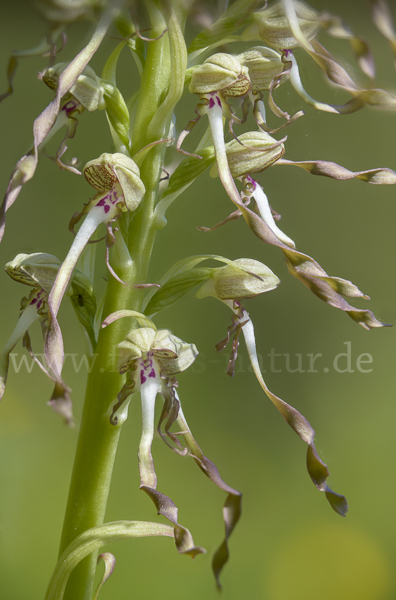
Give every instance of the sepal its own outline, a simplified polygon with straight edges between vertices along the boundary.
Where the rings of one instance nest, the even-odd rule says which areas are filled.
[[[211,276],[200,288],[196,293],[197,298],[203,298],[209,296],[213,296],[221,300],[240,300],[254,297],[259,294],[275,289],[280,283],[279,279],[267,266],[260,262],[252,259],[238,259],[226,266],[217,268],[212,270]]]
[[[284,155],[285,151],[283,140],[279,141],[273,138],[267,133],[263,131],[254,131],[245,133],[227,143],[226,148],[228,163],[231,173],[234,178],[240,177],[248,174],[262,171],[272,165]],[[212,176],[215,165],[210,172]]]
[[[245,95],[250,90],[250,81],[247,67],[243,66],[237,57],[223,53],[218,53],[213,55],[209,58],[193,72],[189,88],[190,92],[195,94],[202,95],[220,91],[224,96],[237,97]]]
[[[117,183],[120,185],[125,199],[125,207],[122,209],[132,211],[138,207],[145,193],[145,188],[140,176],[140,172],[138,167],[132,159],[121,153],[113,153],[115,154],[104,153],[97,159],[92,160],[87,163],[83,169],[83,173],[89,184],[93,187],[100,193],[110,192]]]
[[[249,75],[251,82],[251,91],[254,93],[270,89],[273,79],[281,74],[285,67],[281,54],[275,50],[264,46],[255,46],[237,56],[242,65],[248,68]]]
[[[106,106],[104,98],[104,88],[100,79],[91,67],[86,66],[68,92],[87,110],[92,112],[98,109],[103,110]],[[42,76],[42,79],[49,88],[55,91],[57,91],[59,79],[64,70],[68,67],[68,63],[60,63],[47,69]]]

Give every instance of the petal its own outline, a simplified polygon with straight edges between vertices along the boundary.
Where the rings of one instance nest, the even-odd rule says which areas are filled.
[[[37,310],[36,304],[29,304],[22,313],[14,330],[1,352],[0,357],[0,401],[4,394],[7,379],[9,364],[9,355],[17,343],[25,334],[27,330],[31,325],[39,316]]]
[[[307,469],[310,476],[317,489],[324,492],[330,504],[335,511],[342,516],[346,516],[348,506],[345,497],[335,493],[328,486],[326,481],[329,474],[327,466],[318,456],[314,443],[315,431],[305,417],[294,408],[278,397],[269,390],[262,376],[257,355],[253,325],[248,314],[245,310],[242,316],[242,320],[249,319],[242,328],[250,360],[257,379],[264,392],[291,427],[304,442],[308,444],[307,457]]]
[[[147,378],[147,381],[141,385],[142,413],[142,436],[139,448],[139,467],[141,484],[140,489],[144,491],[150,497],[157,509],[157,513],[168,519],[174,526],[174,532],[176,545],[180,554],[187,554],[194,558],[197,554],[206,552],[203,548],[195,546],[193,539],[188,529],[178,523],[178,511],[177,507],[169,497],[162,493],[156,490],[157,480],[151,453],[151,446],[154,434],[154,417],[155,399],[157,394],[161,388],[161,381],[158,376],[154,379]]]
[[[312,174],[319,175],[339,180],[344,180],[357,179],[371,184],[380,185],[389,185],[396,184],[396,172],[388,168],[380,168],[354,172],[349,170],[344,167],[333,162],[320,160],[312,161],[293,161],[285,159],[281,159],[275,164],[280,165],[293,165],[299,167]]]
[[[219,579],[221,571],[228,560],[230,555],[228,545],[228,540],[236,525],[241,515],[241,510],[242,494],[237,490],[229,486],[221,477],[215,464],[210,461],[203,453],[193,436],[185,418],[182,410],[180,407],[177,422],[181,429],[182,435],[192,457],[203,472],[213,483],[228,494],[223,509],[223,515],[225,527],[225,538],[215,553],[212,562],[212,566],[218,588],[221,588]]]

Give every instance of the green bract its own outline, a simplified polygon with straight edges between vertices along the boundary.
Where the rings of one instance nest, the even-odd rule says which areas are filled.
[[[219,91],[225,96],[236,97],[245,95],[250,90],[250,81],[247,67],[242,65],[238,58],[224,53],[219,53],[213,55],[209,58],[193,72],[189,89],[191,93],[201,95]]]
[[[132,159],[121,153],[116,153],[112,154],[104,153],[97,159],[88,162],[85,166],[83,170],[84,175],[90,185],[100,193],[110,192],[116,183],[120,184],[125,201],[125,210],[133,211],[138,207],[145,193],[145,187],[140,177],[140,172],[138,167]]]
[[[69,93],[75,97],[85,109],[91,112],[100,109],[104,109],[106,105],[104,99],[104,90],[100,79],[91,67],[86,66],[75,82],[70,88]],[[69,63],[60,63],[52,67],[48,68],[43,75],[42,79],[50,89],[56,90],[58,86],[59,77],[67,67]]]
[[[213,269],[211,276],[199,289],[197,293],[197,298],[203,298],[209,296],[213,296],[221,300],[238,300],[251,298],[259,294],[275,289],[280,283],[279,279],[267,266],[260,262],[252,259],[236,259],[232,264]]]

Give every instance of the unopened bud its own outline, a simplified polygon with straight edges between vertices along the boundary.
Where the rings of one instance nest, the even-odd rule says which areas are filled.
[[[197,293],[197,298],[203,298],[209,296],[213,296],[221,300],[239,300],[251,298],[257,295],[274,289],[279,285],[280,281],[278,278],[267,266],[260,262],[252,259],[237,259],[227,266],[214,269],[210,278],[201,287]]]
[[[218,53],[209,58],[193,72],[189,89],[192,93],[200,95],[216,92],[221,92],[224,96],[237,97],[245,95],[250,90],[250,81],[247,67],[243,66],[237,58],[228,54],[222,53]]]

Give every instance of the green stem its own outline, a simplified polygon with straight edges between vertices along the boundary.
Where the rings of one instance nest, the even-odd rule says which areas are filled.
[[[80,534],[90,528],[101,525],[104,520],[111,479],[121,428],[110,424],[108,410],[121,388],[124,380],[117,370],[116,348],[131,328],[131,321],[122,318],[100,332],[93,369],[89,377],[62,536],[60,554]],[[164,144],[158,144],[149,152],[141,168],[141,176],[146,188],[146,195],[139,209],[131,220],[128,245],[132,261],[129,265],[114,265],[117,272],[128,285],[123,286],[111,277],[109,281],[104,311],[104,316],[121,309],[141,310],[145,290],[133,288],[133,284],[146,282],[156,231],[154,211],[166,148]],[[147,137],[148,126],[155,115],[169,86],[171,63],[168,39],[166,35],[148,45],[146,68],[143,74],[134,137],[134,152],[138,151],[153,140]],[[65,600],[91,600],[97,553],[93,553],[79,564],[73,572],[66,589]],[[161,13],[154,5],[150,12],[157,31],[166,28],[165,21],[160,22]],[[157,132],[151,130],[149,135],[154,136]],[[165,126],[162,122],[160,136]],[[169,111],[166,121],[171,120]]]

